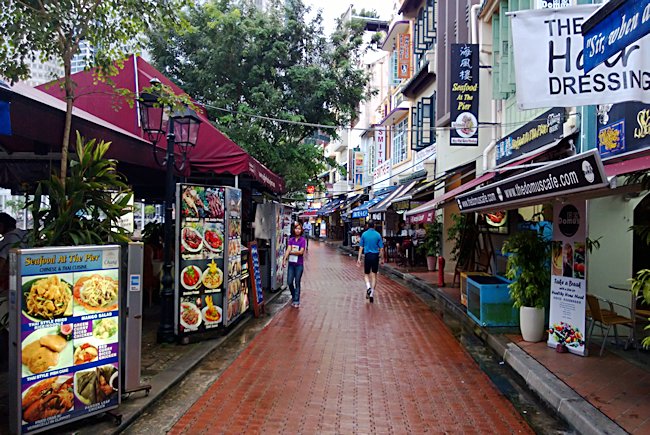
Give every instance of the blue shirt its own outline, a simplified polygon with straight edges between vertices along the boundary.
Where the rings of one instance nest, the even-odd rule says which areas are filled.
[[[362,234],[359,244],[360,247],[363,248],[366,253],[379,253],[380,249],[384,247],[383,241],[381,236],[374,228],[370,228]]]

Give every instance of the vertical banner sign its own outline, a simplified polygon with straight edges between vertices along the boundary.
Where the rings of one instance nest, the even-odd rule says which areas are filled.
[[[380,166],[384,163],[386,149],[385,134],[385,130],[378,127],[375,131],[375,139],[377,152],[376,155],[377,157],[375,167],[376,168]]]
[[[116,246],[81,246],[60,248],[26,249],[12,254],[17,275],[12,276],[10,300],[12,317],[11,331],[15,333],[16,347],[11,346],[11,367],[10,382],[16,382],[11,388],[11,430],[16,433],[39,432],[118,407],[120,400],[120,340],[119,336],[120,300],[120,248]]]
[[[285,276],[285,268],[282,260],[285,254],[288,240],[291,232],[291,217],[289,209],[284,209],[286,208],[279,204],[276,207],[276,221],[275,244],[275,271],[273,277],[273,288],[277,290],[284,286]]]
[[[226,296],[227,304],[224,304],[226,310],[225,321],[226,326],[235,321],[248,307],[243,305],[242,302],[248,304],[248,300],[242,301],[242,281],[241,276],[242,272],[241,253],[241,208],[242,198],[241,190],[230,187],[226,187],[226,216],[228,243],[227,262],[228,266],[227,273],[227,278]]]
[[[360,152],[355,152],[354,157],[354,188],[355,190],[364,188],[363,187],[364,160],[364,153]]]
[[[194,185],[177,184],[176,224],[177,228],[176,273],[176,332],[181,337],[186,337],[192,334],[217,328],[221,323],[224,303],[223,290],[225,277],[224,271],[227,264],[224,258],[225,243],[225,219],[226,215],[225,200],[225,188]]]
[[[409,33],[403,33],[399,34],[398,45],[398,79],[407,79],[411,77],[411,38]]]
[[[264,302],[264,298],[261,277],[259,254],[258,248],[256,242],[249,242],[248,249],[249,247],[249,263],[248,267],[250,276],[250,287],[249,298],[252,303],[255,316],[259,317],[260,313],[260,309]]]
[[[586,237],[587,231],[586,200],[563,204],[558,202],[554,203],[554,223],[552,247],[551,292],[548,346],[556,348],[558,344],[565,344],[569,352],[579,355],[584,356],[586,335],[585,331],[586,299]]]
[[[479,73],[478,44],[451,44],[451,124],[452,128],[450,142],[452,146],[478,146],[478,133]]]

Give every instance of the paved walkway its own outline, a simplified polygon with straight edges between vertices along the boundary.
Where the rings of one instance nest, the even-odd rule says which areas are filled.
[[[533,433],[513,407],[497,390],[436,315],[409,290],[381,275],[374,304],[366,302],[361,270],[357,269],[353,260],[321,245],[311,243],[303,284],[302,304],[300,310],[288,307],[272,321],[172,429],[172,434],[222,433],[463,433]]]

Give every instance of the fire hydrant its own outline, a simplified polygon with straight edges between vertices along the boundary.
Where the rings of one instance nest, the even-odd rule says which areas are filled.
[[[442,256],[438,256],[437,262],[438,274],[438,287],[445,287],[444,276],[445,260]]]

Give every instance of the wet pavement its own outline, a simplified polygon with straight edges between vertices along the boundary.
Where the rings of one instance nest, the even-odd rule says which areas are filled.
[[[298,309],[286,307],[261,331],[228,367],[224,351],[205,366],[201,366],[185,380],[187,390],[162,400],[188,404],[198,395],[202,395],[171,429],[170,433],[410,433],[436,432],[533,433],[524,418],[490,380],[437,314],[414,293],[398,283],[380,275],[374,304],[367,303],[361,273],[353,260],[319,244],[311,244],[303,283],[302,307]],[[151,433],[151,423],[159,418],[169,423],[184,412],[178,408],[174,415],[141,417],[143,427],[136,423],[127,433]],[[210,381],[223,370],[221,376],[201,394]]]

